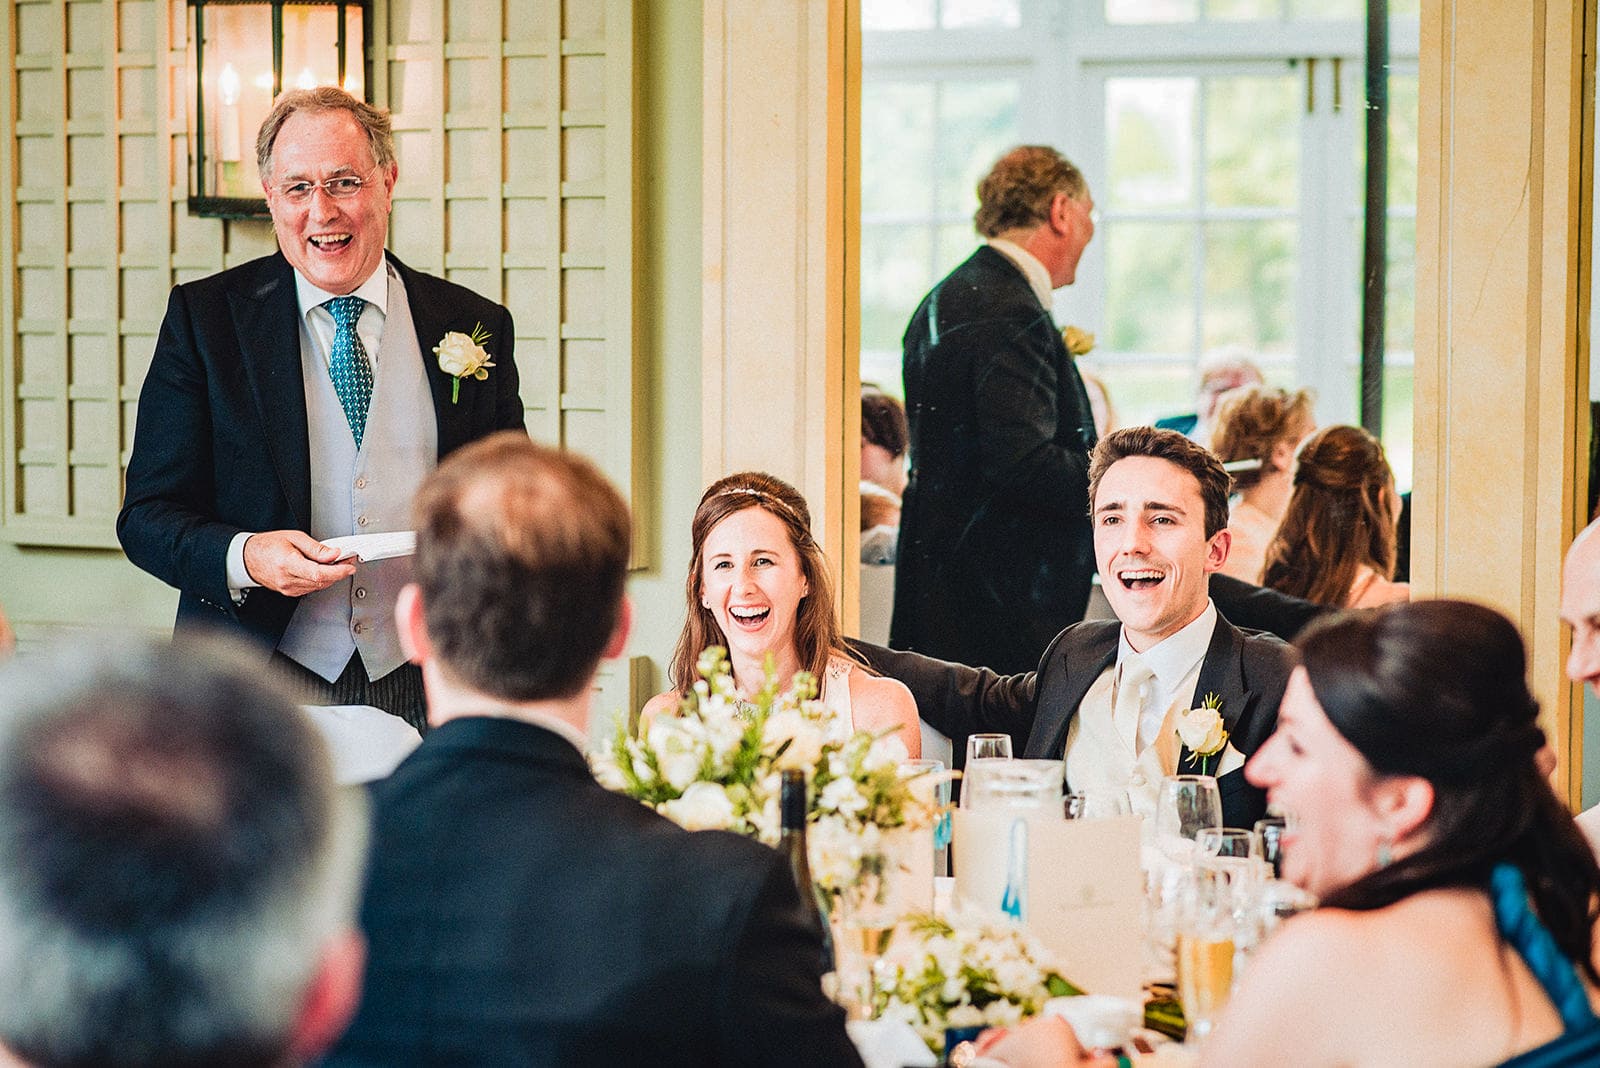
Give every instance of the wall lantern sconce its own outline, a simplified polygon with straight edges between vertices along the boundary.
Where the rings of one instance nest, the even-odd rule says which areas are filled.
[[[274,99],[282,89],[340,85],[352,94],[367,100],[366,61],[370,0],[187,0],[190,19],[187,126],[188,144],[188,208],[192,215],[226,218],[269,218],[255,160],[255,136]]]

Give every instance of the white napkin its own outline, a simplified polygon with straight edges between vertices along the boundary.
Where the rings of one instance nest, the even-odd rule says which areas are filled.
[[[416,729],[396,716],[372,706],[351,705],[341,706],[305,705],[304,709],[328,745],[336,781],[341,785],[357,785],[387,777],[404,758],[421,743],[421,736]]]
[[[940,1062],[909,1024],[898,1020],[879,1019],[851,1021],[847,1023],[848,1034],[867,1068],[935,1068]]]

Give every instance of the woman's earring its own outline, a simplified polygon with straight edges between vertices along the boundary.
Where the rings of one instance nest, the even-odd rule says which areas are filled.
[[[1385,837],[1378,841],[1376,857],[1376,865],[1379,870],[1389,867],[1393,861],[1392,852],[1392,842],[1389,838]]]

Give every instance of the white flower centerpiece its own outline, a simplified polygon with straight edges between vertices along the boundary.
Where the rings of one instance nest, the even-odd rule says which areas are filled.
[[[875,854],[886,830],[930,828],[939,813],[929,791],[914,788],[898,769],[908,754],[897,736],[859,731],[849,734],[830,729],[830,714],[815,698],[816,680],[808,673],[798,673],[787,688],[779,689],[770,660],[764,685],[752,696],[738,694],[723,649],[713,646],[699,658],[700,679],[676,709],[656,716],[638,737],[621,727],[608,746],[590,758],[599,783],[638,800],[690,830],[726,829],[776,844],[780,834],[779,800],[781,771],[792,767],[805,771],[810,781],[808,844],[813,877],[824,890],[833,893],[857,882],[864,857]]]
[[[875,1016],[909,1023],[936,1054],[943,1049],[946,1028],[1008,1026],[1038,1013],[1049,998],[1083,993],[1062,975],[1047,950],[1021,927],[971,914],[958,914],[947,920],[923,914],[908,917],[876,968]]]

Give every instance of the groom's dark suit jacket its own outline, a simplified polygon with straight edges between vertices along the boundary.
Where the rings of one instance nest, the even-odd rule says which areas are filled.
[[[838,1010],[821,994],[820,933],[803,919],[790,870],[778,851],[725,832],[686,832],[641,804],[597,785],[574,745],[540,726],[505,719],[467,718],[444,722],[375,792],[375,823],[362,924],[370,948],[359,1015],[326,1063],[335,1066],[495,1065],[587,1068],[739,1065],[860,1066]]]
[[[275,647],[297,602],[267,589],[252,590],[242,606],[234,606],[227,587],[226,560],[230,542],[239,531],[308,530],[311,518],[311,465],[300,349],[300,318],[293,270],[280,252],[174,288],[140,397],[135,437],[117,531],[131,562],[180,590],[177,631],[200,625],[221,625]],[[390,255],[406,293],[432,395],[439,457],[494,430],[525,426],[513,350],[513,323],[507,309],[458,285],[410,269]],[[477,323],[493,335],[486,345],[495,365],[486,380],[463,379],[458,402],[451,401],[453,379],[440,369],[431,351],[449,330],[470,333]]]
[[[861,644],[856,647],[876,669],[908,685],[923,719],[951,737],[980,732],[1006,732],[1021,742],[1022,757],[1062,759],[1070,724],[1090,686],[1115,660],[1121,625],[1116,619],[1081,623],[1062,631],[1046,651],[1036,671],[1011,676]],[[1220,711],[1232,745],[1248,758],[1275,729],[1279,703],[1296,659],[1292,648],[1274,636],[1240,631],[1220,615],[1202,664],[1191,707],[1210,692],[1221,697]],[[1246,782],[1241,768],[1219,778],[1225,826],[1248,828],[1265,814],[1265,793]],[[1187,771],[1190,753],[1185,747],[1180,756],[1180,769]]]

